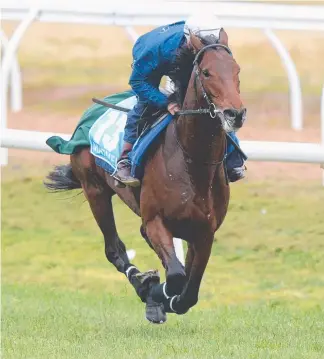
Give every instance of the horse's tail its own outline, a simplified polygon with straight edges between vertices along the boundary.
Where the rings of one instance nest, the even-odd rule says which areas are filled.
[[[44,184],[47,189],[53,192],[65,191],[75,189],[81,188],[81,184],[79,180],[78,180],[73,173],[71,164],[56,166],[53,171],[50,172],[46,178],[49,181],[44,181]]]

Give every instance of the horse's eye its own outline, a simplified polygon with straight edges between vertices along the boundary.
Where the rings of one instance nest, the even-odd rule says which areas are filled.
[[[208,70],[207,69],[203,69],[202,72],[205,77],[210,77],[210,74]]]

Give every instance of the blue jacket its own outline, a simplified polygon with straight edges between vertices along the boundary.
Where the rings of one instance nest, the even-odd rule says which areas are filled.
[[[183,21],[157,28],[141,36],[136,42],[133,48],[133,70],[129,82],[132,88],[139,98],[139,100],[155,106],[159,108],[165,108],[168,102],[166,96],[159,91],[159,87],[162,77],[170,72],[173,63],[176,57],[177,49],[185,42],[184,29],[184,21]]]

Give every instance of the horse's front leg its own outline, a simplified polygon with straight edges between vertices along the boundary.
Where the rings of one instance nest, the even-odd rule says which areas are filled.
[[[173,237],[169,230],[165,226],[160,216],[157,216],[145,224],[146,233],[155,251],[161,260],[166,272],[166,283],[163,282],[161,290],[166,296],[173,296],[181,293],[186,281],[186,275],[184,267],[176,256],[176,254],[173,242]]]
[[[189,280],[191,271],[192,265],[194,258],[194,247],[192,243],[188,243],[188,247],[185,262],[185,269],[187,282]]]
[[[201,281],[209,259],[213,242],[213,235],[209,234],[204,237],[201,241],[198,240],[193,243],[191,250],[192,252],[187,254],[188,270],[190,269],[189,279],[180,295],[176,295],[168,299],[167,303],[168,305],[165,304],[165,309],[169,312],[173,312],[179,314],[184,314],[193,306],[198,302],[198,297]]]

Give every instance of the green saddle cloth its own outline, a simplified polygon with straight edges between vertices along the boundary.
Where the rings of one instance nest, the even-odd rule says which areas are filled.
[[[107,107],[99,104],[94,104],[86,110],[82,116],[69,142],[58,136],[53,136],[47,139],[46,144],[50,147],[56,152],[60,154],[64,154],[68,155],[76,153],[80,150],[85,147],[90,146],[89,137],[89,132],[91,128],[94,123],[103,113],[107,111]],[[134,92],[130,91],[124,91],[126,92],[119,93],[105,97],[104,101],[115,105],[129,97],[134,96]]]

